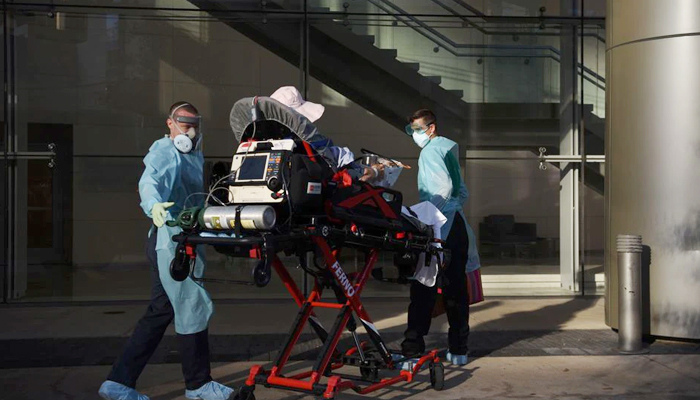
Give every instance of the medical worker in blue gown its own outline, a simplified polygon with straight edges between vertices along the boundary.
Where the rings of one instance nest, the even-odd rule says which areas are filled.
[[[162,138],[154,142],[144,160],[145,169],[139,182],[140,204],[146,215],[153,220],[147,242],[147,256],[152,268],[151,301],[144,316],[138,322],[132,335],[99,391],[101,398],[109,400],[148,400],[147,396],[138,393],[134,388],[138,378],[157,347],[170,323],[174,320],[182,358],[182,369],[186,388],[185,395],[186,399],[224,400],[234,397],[234,390],[211,380],[208,335],[208,324],[213,311],[213,305],[209,295],[201,285],[189,278],[182,282],[173,280],[169,272],[169,266],[175,255],[176,243],[170,239],[180,232],[179,228],[166,226],[165,222],[172,219],[184,208],[196,205],[203,198],[199,195],[203,190],[203,156],[201,151],[202,139],[200,129],[201,118],[195,106],[185,102],[179,102],[172,105],[166,122],[170,132]],[[203,254],[199,253],[194,271],[196,276],[202,276],[204,265]]]
[[[410,124],[406,126],[406,132],[422,150],[419,157],[418,185],[420,202],[429,201],[438,208],[447,219],[441,230],[441,238],[446,241],[446,247],[451,250],[451,260],[445,271],[446,283],[442,288],[443,300],[449,324],[447,358],[452,364],[463,365],[467,363],[469,327],[469,302],[466,281],[466,272],[475,270],[481,266],[473,232],[466,220],[462,208],[469,194],[461,175],[458,159],[459,154],[458,145],[453,141],[437,135],[437,122],[435,114],[426,108],[416,112],[410,119]],[[415,280],[411,286],[407,328],[402,346],[403,355],[409,357],[425,352],[424,336],[428,333],[431,324],[432,312],[437,297],[437,287],[427,287]]]

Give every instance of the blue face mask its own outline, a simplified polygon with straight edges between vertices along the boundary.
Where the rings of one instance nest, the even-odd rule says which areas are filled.
[[[419,133],[415,131],[412,135],[412,137],[414,141],[420,148],[424,148],[428,143],[430,139],[429,135],[424,131]]]

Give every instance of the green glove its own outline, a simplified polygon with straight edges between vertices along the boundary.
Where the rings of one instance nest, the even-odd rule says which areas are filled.
[[[167,209],[173,206],[176,203],[170,202],[166,202],[162,203],[158,203],[154,204],[151,211],[153,222],[156,227],[160,228],[165,224],[165,220],[167,216]]]

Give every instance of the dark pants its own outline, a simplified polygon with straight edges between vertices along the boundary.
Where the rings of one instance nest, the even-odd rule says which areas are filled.
[[[174,318],[173,308],[159,278],[156,250],[157,232],[154,232],[148,240],[146,250],[148,259],[151,265],[152,286],[151,293],[151,301],[144,316],[139,320],[132,335],[126,345],[120,358],[115,362],[107,379],[134,388],[137,380],[152,355],[158,346],[167,328]],[[208,329],[195,334],[178,335],[182,360],[182,369],[187,390],[194,390],[211,381],[208,338]]]
[[[451,260],[445,271],[445,276],[447,283],[442,289],[443,300],[449,324],[448,339],[449,350],[452,354],[461,355],[467,354],[468,348],[469,324],[469,309],[465,267],[468,259],[469,240],[467,234],[466,225],[461,215],[457,213],[446,241],[446,247],[451,250]],[[437,295],[437,285],[433,287],[427,287],[418,282],[414,281],[411,287],[407,329],[405,333],[405,339],[402,344],[402,352],[407,356],[425,352],[425,345],[423,337],[429,333],[432,317],[432,311],[434,307]]]

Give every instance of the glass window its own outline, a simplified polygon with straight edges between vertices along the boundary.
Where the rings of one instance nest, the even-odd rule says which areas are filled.
[[[24,301],[52,299],[79,300],[146,299],[149,295],[150,269],[143,248],[151,222],[141,210],[137,184],[144,167],[142,161],[153,142],[167,134],[166,121],[170,105],[182,99],[196,105],[202,116],[203,147],[210,174],[216,161],[230,162],[237,146],[227,119],[234,101],[253,95],[269,95],[281,86],[296,85],[308,100],[325,105],[324,115],[315,124],[324,135],[358,155],[363,147],[410,164],[395,184],[407,205],[419,202],[416,182],[420,149],[402,132],[408,114],[427,105],[439,113],[438,132],[458,142],[464,178],[471,195],[464,209],[480,249],[487,295],[518,292],[523,294],[577,292],[577,257],[584,256],[585,280],[597,282],[598,257],[603,248],[597,233],[602,223],[602,164],[589,163],[567,182],[560,176],[581,163],[547,162],[548,170],[539,170],[538,147],[547,147],[547,155],[566,155],[601,154],[604,148],[605,55],[602,1],[575,2],[570,9],[561,9],[560,1],[492,0],[461,1],[449,10],[436,2],[396,1],[282,1],[283,14],[270,7],[254,13],[235,2],[224,2],[227,8],[216,14],[204,13],[187,0],[129,2],[74,0],[60,3],[40,1],[50,12],[15,12],[11,55],[15,71],[16,103],[12,136],[18,152],[46,151],[49,143],[56,144],[55,168],[48,168],[48,160],[20,159],[15,163],[17,204],[13,205],[17,243],[27,254],[16,267],[11,297]],[[212,277],[249,276],[250,260],[231,260],[209,249],[208,267]],[[276,278],[266,290],[210,285],[214,297],[287,297]],[[583,204],[583,235],[576,240],[577,218],[562,224],[563,199],[562,186]],[[371,282],[365,296],[407,295],[407,287]],[[566,96],[580,99],[585,132],[577,138],[562,139],[581,124]],[[350,250],[341,256],[347,271],[361,267],[364,255]],[[578,22],[564,23],[548,17],[581,15],[588,18],[581,43]],[[392,270],[392,254],[381,254],[379,263]],[[6,199],[7,182],[2,182],[0,206]],[[309,23],[308,43],[303,22]],[[302,14],[305,5],[314,14]],[[293,267],[299,260],[285,259]]]

